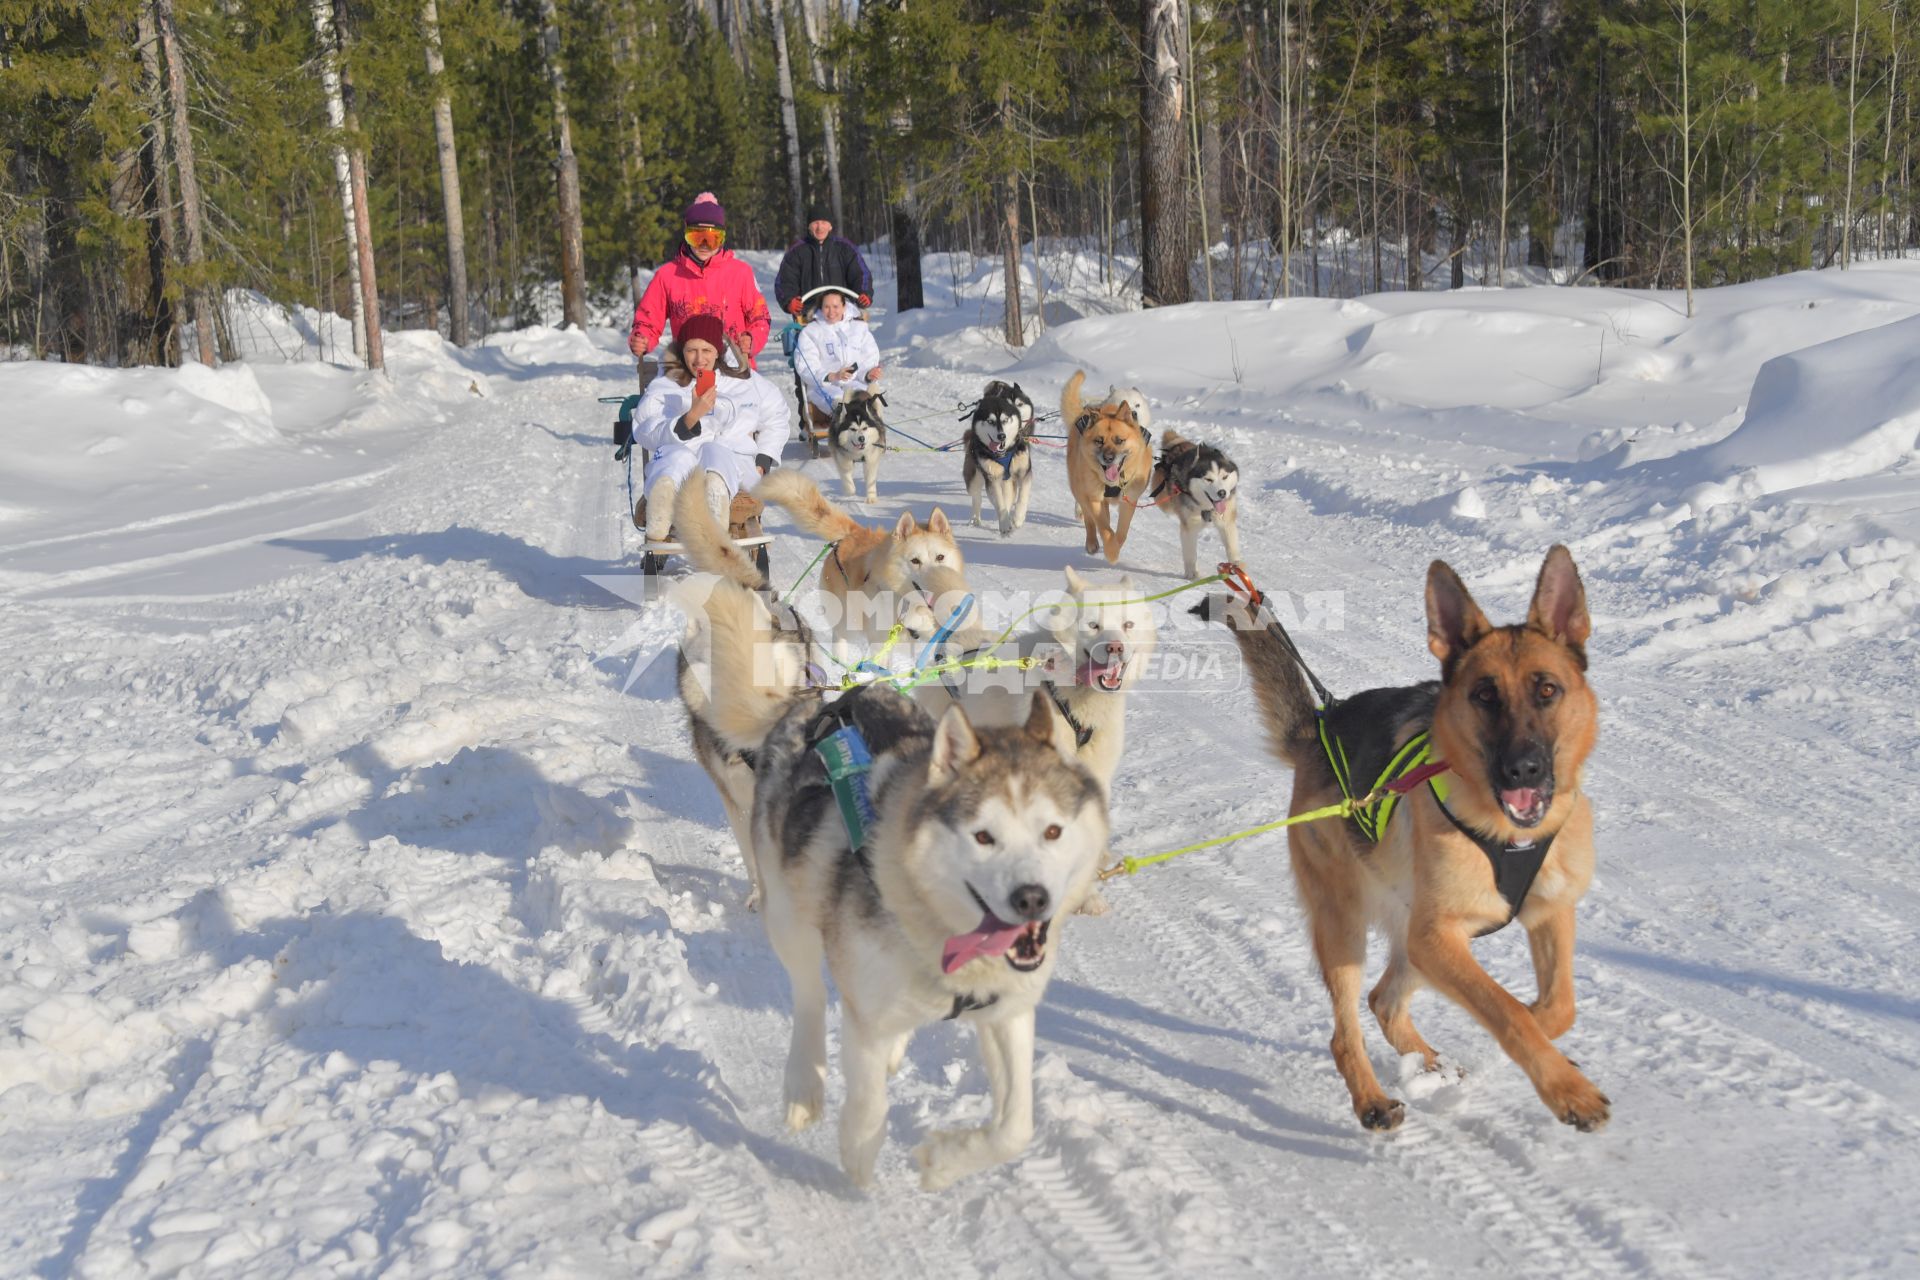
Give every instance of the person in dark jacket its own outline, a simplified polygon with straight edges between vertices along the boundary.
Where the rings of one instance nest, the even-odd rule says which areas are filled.
[[[806,235],[788,247],[776,276],[775,297],[781,307],[797,318],[803,313],[805,295],[823,286],[836,286],[857,296],[858,304],[864,309],[871,304],[871,274],[862,256],[854,243],[833,233],[833,223],[826,210],[817,208],[810,212]]]

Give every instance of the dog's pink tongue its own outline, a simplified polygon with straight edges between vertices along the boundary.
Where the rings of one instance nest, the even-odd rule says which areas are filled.
[[[1116,484],[1120,482],[1120,464],[1116,462],[1108,465],[1105,469],[1105,478],[1107,482]]]
[[[944,945],[942,959],[943,973],[951,974],[976,958],[1001,956],[1014,944],[1026,926],[1006,925],[988,913],[975,930],[950,937]]]
[[[1503,803],[1510,811],[1523,814],[1532,812],[1538,804],[1540,796],[1538,789],[1522,788],[1500,791],[1500,797]]]
[[[1213,502],[1213,510],[1218,514],[1223,514],[1227,505],[1227,500],[1221,499]]]

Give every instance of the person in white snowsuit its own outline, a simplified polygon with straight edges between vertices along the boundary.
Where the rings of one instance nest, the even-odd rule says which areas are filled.
[[[867,389],[882,376],[878,346],[865,320],[847,311],[847,295],[836,290],[823,293],[813,319],[803,329],[798,344],[795,363],[810,402],[823,413],[830,416],[838,402],[856,390]]]
[[[679,328],[666,369],[647,386],[633,417],[634,445],[649,452],[645,478],[647,539],[666,540],[678,487],[697,471],[702,472],[706,499],[717,520],[725,526],[734,493],[775,467],[790,430],[786,399],[771,382],[752,370],[736,349],[731,365],[721,357],[726,341],[718,318],[695,315]],[[699,374],[714,372],[713,386],[704,393],[695,393]]]

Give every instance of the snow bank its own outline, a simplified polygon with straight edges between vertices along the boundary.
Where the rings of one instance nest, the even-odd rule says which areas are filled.
[[[1755,496],[1817,483],[1858,479],[1920,457],[1920,316],[1837,339],[1769,360],[1755,378],[1744,422],[1723,441],[1701,452],[1701,463],[1710,468],[1745,472],[1740,496]]]

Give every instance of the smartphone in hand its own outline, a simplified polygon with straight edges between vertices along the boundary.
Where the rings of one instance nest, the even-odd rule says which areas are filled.
[[[716,381],[715,371],[707,370],[698,373],[695,380],[694,387],[696,395],[703,395],[714,389]]]

